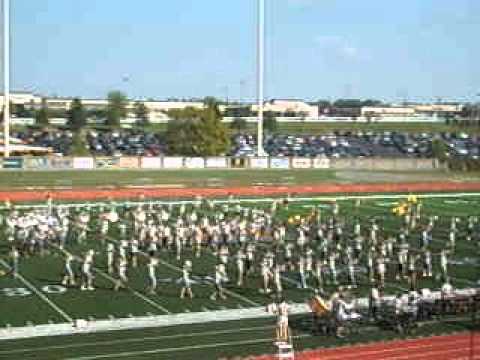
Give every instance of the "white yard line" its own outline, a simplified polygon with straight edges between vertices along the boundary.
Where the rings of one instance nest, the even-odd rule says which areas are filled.
[[[54,350],[60,350],[93,346],[109,346],[111,345],[133,343],[158,340],[174,339],[181,338],[204,336],[210,336],[232,334],[243,332],[262,330],[273,329],[275,326],[261,326],[255,327],[233,329],[213,331],[200,332],[176,334],[177,335],[169,335],[148,337],[121,339],[117,340],[101,341],[78,343],[63,345],[56,345],[32,348],[24,348],[4,351],[0,351],[0,355],[4,355],[34,352]]]
[[[19,273],[15,276],[21,281],[32,291],[44,302],[48,305],[60,315],[67,321],[71,323],[74,322],[73,318],[64,311],[39,290],[32,284],[27,280]],[[11,268],[4,260],[0,259],[0,264],[10,271],[12,270]]]
[[[392,195],[386,194],[370,195],[354,195],[338,196],[332,195],[305,197],[296,197],[289,200],[291,202],[325,201],[340,200],[371,199],[399,199],[406,198],[410,193],[390,194]],[[113,202],[117,206],[150,204],[167,205],[171,204],[176,205],[184,204],[188,205],[196,202],[196,200],[178,200],[174,201],[162,200],[157,200],[155,201],[133,202],[134,201],[118,202]],[[462,193],[449,192],[447,193],[421,193],[415,194],[419,198],[439,198],[480,196],[480,192]],[[64,207],[73,208],[77,207],[88,206],[93,208],[102,206],[104,207],[113,205],[111,203],[101,202],[95,202],[93,201],[89,203],[58,203],[57,206]],[[235,202],[246,203],[268,203],[282,198],[282,196],[274,197],[263,197],[260,196],[256,198],[239,198],[234,200]],[[32,204],[30,205],[15,205],[15,208],[19,209],[42,208],[49,207],[45,204]],[[231,203],[231,200],[225,199],[213,199],[212,202],[218,204]],[[6,206],[1,206],[0,210],[5,210]]]
[[[167,309],[161,305],[155,302],[142,294],[130,287],[126,288],[133,293],[136,296],[145,302],[166,314],[171,314],[171,312]],[[93,267],[94,271],[101,275],[101,276],[115,284],[117,280],[112,277],[100,269],[95,267]],[[50,244],[67,255],[69,254],[73,256],[78,261],[83,260],[79,257],[70,253],[54,244]]]
[[[141,351],[124,352],[113,354],[107,354],[78,357],[68,358],[65,360],[92,360],[96,359],[117,358],[141,355],[154,354],[177,352],[182,351],[197,350],[221,347],[235,346],[246,345],[250,345],[264,343],[271,343],[273,342],[272,338],[265,338],[263,339],[247,340],[241,341],[229,342],[217,343],[201,345],[178,347],[157,349]],[[305,334],[292,337],[295,339],[302,338],[311,337],[311,335]]]

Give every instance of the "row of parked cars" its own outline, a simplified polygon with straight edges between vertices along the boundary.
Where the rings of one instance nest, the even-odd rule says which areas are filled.
[[[310,157],[323,156],[337,158],[348,157],[352,158],[359,157],[406,157],[429,158],[433,157],[433,150],[432,145],[435,139],[441,140],[447,145],[449,154],[454,156],[478,158],[480,154],[480,137],[466,134],[441,133],[437,134],[427,133],[421,133],[415,134],[395,132],[336,132],[322,135],[266,135],[264,143],[264,149],[270,156],[287,156]],[[230,155],[235,156],[253,156],[257,150],[256,136],[240,134],[235,136],[232,141],[232,149]]]
[[[440,133],[436,134],[428,133],[413,134],[397,132],[334,132],[321,135],[289,135],[269,134],[264,137],[264,149],[270,156],[301,157],[314,157],[323,156],[336,158],[375,157],[408,157],[429,158],[433,156],[432,144],[435,139],[441,139],[446,145],[450,156],[465,157],[477,159],[480,155],[480,137],[461,133]],[[92,155],[103,156],[157,156],[169,153],[164,134],[151,133],[135,130],[101,131],[90,130],[86,134],[87,146]],[[71,150],[73,135],[70,131],[56,130],[52,131],[28,129],[20,132],[15,132],[11,135],[26,144],[52,148],[54,152],[63,155],[69,155]],[[254,156],[257,151],[257,145],[256,136],[248,134],[237,134],[232,137],[230,152],[226,155],[238,157]]]

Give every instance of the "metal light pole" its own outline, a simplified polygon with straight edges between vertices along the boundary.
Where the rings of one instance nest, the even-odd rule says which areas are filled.
[[[10,0],[3,0],[3,16],[4,14],[3,23],[4,27],[3,32],[4,37],[3,42],[3,58],[4,92],[4,107],[3,111],[4,119],[4,157],[10,157],[10,17]]]
[[[257,92],[258,100],[258,110],[257,133],[257,141],[258,145],[257,150],[257,156],[264,156],[263,141],[263,121],[264,99],[264,55],[265,47],[264,43],[265,33],[265,0],[258,0],[258,13],[257,52],[257,78],[258,94]]]

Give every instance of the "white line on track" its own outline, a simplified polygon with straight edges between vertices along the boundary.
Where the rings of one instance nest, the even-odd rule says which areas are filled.
[[[18,273],[15,278],[17,278],[21,281],[31,290],[43,301],[59,314],[66,320],[71,323],[74,321],[73,318],[64,311],[52,301],[44,294],[40,291],[31,283]],[[4,260],[0,259],[0,264],[1,264],[7,269],[10,271],[12,270],[11,268]]]
[[[132,356],[153,354],[168,353],[184,351],[195,350],[199,350],[213,348],[230,346],[251,345],[263,343],[271,343],[273,338],[265,338],[263,339],[250,340],[230,342],[217,343],[201,345],[189,346],[170,348],[165,348],[149,350],[139,351],[126,352],[111,354],[104,354],[80,357],[68,358],[65,360],[90,360],[112,358],[130,357]],[[292,337],[295,339],[309,337],[312,335],[300,335]]]
[[[148,341],[163,340],[192,337],[212,336],[219,335],[234,334],[242,332],[255,331],[273,329],[275,326],[258,326],[260,327],[255,327],[232,329],[214,331],[187,333],[168,335],[125,339],[101,341],[78,343],[63,345],[56,345],[34,348],[24,348],[4,351],[0,351],[0,355],[16,354],[23,353],[65,349],[80,348],[92,346],[107,346],[119,344],[135,343]]]
[[[144,301],[150,305],[163,312],[166,314],[171,314],[171,312],[167,309],[161,305],[145,296],[139,292],[130,287],[126,287],[130,291],[136,296]],[[114,284],[116,283],[116,279],[115,279],[100,269],[95,267],[93,267],[94,271],[96,272],[106,279],[110,281]],[[73,256],[78,261],[83,261],[80,257],[70,253],[64,249],[62,249],[55,244],[50,244],[67,255],[69,254]]]

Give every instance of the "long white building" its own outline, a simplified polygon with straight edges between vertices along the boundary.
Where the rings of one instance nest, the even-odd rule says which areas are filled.
[[[460,104],[412,104],[410,105],[397,105],[367,106],[355,109],[355,116],[366,119],[371,118],[379,120],[400,119],[411,120],[417,118],[434,117],[459,114],[464,106]],[[275,99],[265,102],[264,111],[273,113],[281,121],[305,120],[312,121],[333,120],[329,116],[321,115],[317,104],[311,103],[298,99]],[[167,111],[189,107],[200,109],[205,106],[202,101],[141,100],[147,108],[149,113],[149,122],[154,123],[169,122]],[[11,96],[11,102],[15,105],[22,105],[28,109],[37,109],[41,106],[43,97],[32,93],[24,92],[13,92]],[[73,98],[51,97],[45,97],[48,109],[66,111],[70,109]],[[220,109],[223,113],[227,113],[227,109],[242,107],[248,110],[248,121],[256,121],[258,110],[258,104],[249,104],[233,105],[221,105]],[[84,106],[87,110],[105,110],[108,104],[108,99],[81,99]],[[136,99],[128,102],[129,115],[122,123],[132,123],[136,121],[133,109]],[[0,108],[3,107],[4,97],[0,93]],[[55,123],[61,123],[65,119],[55,119]],[[227,117],[224,121],[230,121],[234,118]],[[34,119],[26,119],[31,121]]]

